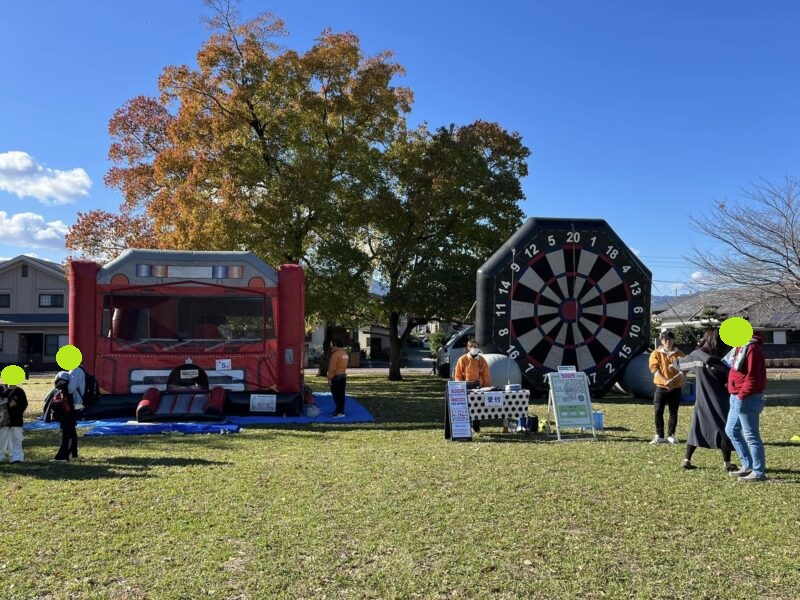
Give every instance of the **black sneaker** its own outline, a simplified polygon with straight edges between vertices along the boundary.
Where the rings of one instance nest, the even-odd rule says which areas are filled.
[[[686,470],[692,470],[698,468],[692,464],[690,460],[686,459],[684,459],[682,464],[682,468]]]

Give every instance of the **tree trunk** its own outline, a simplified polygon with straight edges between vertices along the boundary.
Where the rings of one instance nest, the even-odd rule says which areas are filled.
[[[320,359],[319,368],[317,375],[323,377],[327,377],[327,368],[331,353],[332,335],[333,327],[326,324],[325,329],[323,345],[323,353]]]
[[[399,333],[400,319],[400,314],[392,311],[389,318],[389,332],[390,346],[389,369],[389,380],[394,381],[402,381],[401,369],[402,350],[406,343],[411,331],[416,323],[416,321],[410,318],[407,319],[406,326],[402,334]]]
[[[389,381],[401,381],[402,379],[400,368],[402,344],[402,339],[398,333],[398,329],[400,321],[400,315],[396,312],[391,312],[389,318],[389,340],[390,344],[389,367]]]

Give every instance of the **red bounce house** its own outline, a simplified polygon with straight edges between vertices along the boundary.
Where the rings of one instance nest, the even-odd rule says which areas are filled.
[[[139,420],[220,419],[226,414],[298,415],[303,405],[302,353],[304,342],[304,273],[299,265],[283,265],[276,271],[250,252],[209,252],[128,250],[104,266],[78,259],[70,264],[69,341],[82,352],[84,370],[95,377],[100,391],[95,402],[85,410],[88,418],[136,415]]]

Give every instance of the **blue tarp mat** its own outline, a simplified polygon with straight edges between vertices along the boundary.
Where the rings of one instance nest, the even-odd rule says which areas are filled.
[[[170,433],[193,434],[215,434],[238,433],[242,427],[233,423],[221,422],[178,422],[140,423],[133,421],[118,422],[112,423],[100,421],[94,421],[94,423],[100,423],[85,433],[85,437],[93,437],[125,435],[150,435]]]
[[[256,424],[274,424],[297,423],[303,424],[316,423],[356,423],[375,422],[375,418],[370,414],[368,410],[350,396],[346,396],[345,411],[346,417],[333,419],[329,415],[333,412],[335,405],[330,392],[324,393],[316,392],[313,394],[316,404],[320,410],[320,415],[312,418],[303,416],[291,417],[256,416],[229,416],[227,421],[241,425]]]
[[[149,435],[165,433],[199,434],[220,433],[238,433],[244,425],[269,424],[351,423],[376,422],[369,411],[348,395],[346,405],[346,417],[334,419],[328,415],[335,409],[331,393],[314,393],[315,401],[320,410],[320,416],[312,418],[303,416],[291,417],[256,416],[229,416],[222,422],[176,422],[142,423],[126,418],[78,421],[78,428],[90,428],[84,435],[88,437],[112,435]],[[24,423],[24,430],[52,429],[58,429],[59,423],[44,423],[40,416],[40,420]]]

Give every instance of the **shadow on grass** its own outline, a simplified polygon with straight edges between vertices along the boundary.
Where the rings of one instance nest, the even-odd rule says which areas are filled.
[[[55,463],[48,461],[29,461],[2,469],[0,473],[12,475],[23,476],[44,480],[69,480],[82,481],[115,478],[151,478],[150,469],[164,467],[173,467],[184,468],[194,466],[205,467],[229,465],[233,463],[198,459],[171,457],[116,457],[106,459],[72,460],[67,463]]]
[[[134,447],[139,448],[151,446],[158,446],[163,451],[163,443],[190,445],[199,445],[205,448],[216,449],[222,449],[231,445],[227,441],[239,434],[200,434],[192,435],[162,434],[123,436],[86,437],[83,433],[88,430],[78,428],[79,449],[84,447],[97,448],[112,448],[116,449]],[[23,447],[26,451],[37,448],[51,448],[54,455],[60,444],[61,438],[61,430],[40,430],[26,431],[23,442]]]

